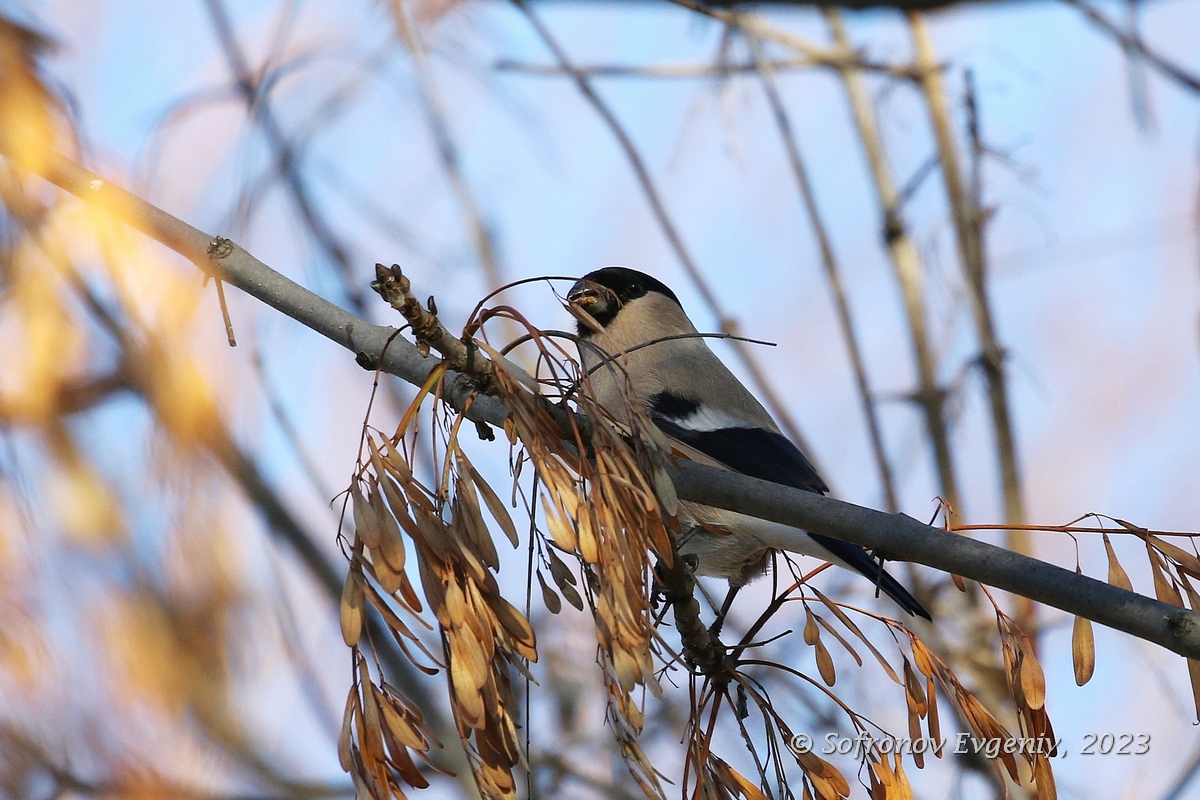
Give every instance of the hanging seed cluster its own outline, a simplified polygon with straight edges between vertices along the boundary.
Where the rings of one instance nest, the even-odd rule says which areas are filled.
[[[521,445],[535,468],[541,490],[540,501],[549,535],[558,548],[579,558],[589,579],[585,586],[594,617],[599,659],[609,703],[609,722],[633,776],[648,796],[662,796],[657,774],[637,741],[645,718],[634,692],[639,686],[660,694],[651,653],[651,625],[647,577],[652,557],[670,561],[672,552],[667,526],[669,518],[665,506],[674,511],[673,487],[657,461],[657,448],[648,436],[614,423],[584,389],[576,397],[577,405],[593,424],[588,438],[575,430],[575,447],[568,444],[544,403],[499,369],[495,381],[511,414],[505,426],[511,443]],[[563,570],[552,568],[551,577],[566,595],[574,591]],[[639,430],[645,431],[650,423],[644,421]]]
[[[348,697],[338,747],[340,765],[351,775],[360,796],[376,798],[404,797],[402,787],[424,788],[430,784],[413,761],[414,752],[427,765],[430,748],[441,746],[424,721],[419,707],[381,678],[377,684],[371,677],[367,659],[359,649],[368,604],[377,612],[407,657],[427,672],[437,672],[434,667],[420,666],[411,648],[420,649],[431,662],[439,663],[391,604],[419,623],[428,627],[418,615],[423,607],[405,572],[405,547],[396,518],[384,500],[384,486],[394,492],[394,484],[387,483],[384,469],[376,467],[385,478],[383,486],[376,475],[369,478],[365,495],[356,482],[351,491],[356,530],[350,569],[343,590],[340,617],[343,638],[352,651],[355,667],[355,682]],[[374,461],[381,462],[378,452],[373,450]]]
[[[377,684],[371,678],[366,658],[356,648],[354,652],[357,679],[348,697],[338,744],[338,753],[341,766],[350,774],[359,797],[384,799],[394,797],[404,798],[402,783],[417,789],[428,787],[429,783],[413,761],[413,752],[426,764],[437,769],[426,757],[431,746],[440,747],[434,735],[424,722],[419,708],[384,680]]]
[[[909,638],[913,659],[903,661],[903,682],[892,672],[891,677],[905,687],[909,713],[909,737],[921,736],[920,720],[925,719],[928,738],[937,740],[941,738],[937,709],[937,686],[951,700],[970,729],[972,751],[1003,766],[1011,780],[1019,785],[1032,780],[1040,800],[1052,800],[1058,795],[1049,757],[1056,755],[1054,733],[1045,706],[1045,678],[1030,641],[1011,620],[998,611],[1001,627],[1000,634],[1008,684],[1020,726],[1021,740],[1017,740],[958,679],[949,666],[912,634],[896,625],[892,630],[901,631]],[[914,764],[923,768],[923,756],[914,752]]]
[[[886,622],[896,635],[908,639],[912,658],[902,654],[902,666],[898,672],[838,605],[816,591],[818,599],[870,650],[887,676],[903,690],[907,709],[907,741],[943,742],[939,709],[938,691],[950,699],[969,728],[973,743],[979,743],[978,754],[1002,765],[1014,783],[1033,781],[1040,799],[1053,800],[1056,790],[1049,758],[1054,755],[1054,733],[1045,710],[1045,680],[1028,639],[1014,627],[1001,634],[1010,686],[1025,748],[1017,747],[1017,740],[958,679],[951,668],[905,627],[892,621]],[[901,753],[866,747],[862,756],[871,800],[911,800],[915,796],[903,769]],[[805,776],[804,796],[824,800],[840,800],[849,796],[849,786],[837,768],[810,752],[795,754]],[[833,634],[861,666],[862,662],[846,637],[835,634],[834,627],[810,609],[806,615],[805,638],[818,642],[820,627]],[[860,733],[867,733],[860,717],[838,701]],[[918,769],[924,768],[926,751],[913,748],[910,756]],[[832,667],[826,668],[818,656],[818,668],[825,682],[831,685]],[[1036,753],[1027,743],[1038,736],[1045,745]],[[945,754],[945,747],[927,750],[940,759]],[[776,718],[780,730],[790,738],[786,724]]]
[[[413,663],[432,674],[438,666],[446,669],[452,712],[481,794],[489,798],[515,798],[514,768],[524,760],[516,718],[517,707],[510,681],[510,665],[526,673],[525,662],[537,660],[536,639],[527,618],[501,596],[494,574],[499,567],[498,554],[482,514],[480,496],[515,544],[516,530],[501,503],[456,444],[457,425],[450,435],[442,485],[434,492],[417,480],[398,445],[415,413],[409,413],[394,439],[377,444],[369,438],[370,471],[364,470],[365,493],[356,484],[352,491],[356,529],[356,551],[343,599],[343,635],[353,647],[361,634],[364,599],[378,611],[398,644]],[[406,757],[405,747],[423,755],[435,740],[413,705],[398,697],[393,688],[371,684],[365,659],[359,658],[361,698],[352,694],[346,717],[357,721],[357,742],[347,747],[352,772],[373,797],[403,796],[389,769],[415,788],[429,784]],[[406,575],[405,535],[412,542],[423,592],[439,625],[443,646],[442,658],[435,658],[385,599],[362,578],[365,570],[398,606],[417,619],[422,605]],[[389,755],[374,745],[371,697],[383,711],[382,737]],[[435,666],[423,667],[412,648],[420,649]]]
[[[500,560],[484,515],[484,508],[515,547],[518,534],[503,502],[476,470],[457,442],[462,415],[451,426],[436,491],[417,481],[401,446],[424,393],[439,388],[435,375],[402,422],[396,436],[378,443],[369,437],[370,463],[351,491],[356,527],[355,551],[342,602],[343,635],[350,646],[359,644],[366,605],[377,609],[406,655],[420,666],[417,650],[448,673],[451,707],[481,793],[488,798],[515,798],[514,769],[524,762],[510,677],[512,667],[527,675],[525,662],[537,660],[536,639],[527,618],[501,596],[495,575]],[[543,398],[533,393],[528,375],[510,375],[511,363],[489,351],[495,365],[491,386],[510,410],[505,432],[520,454],[515,462],[534,466],[547,535],[559,551],[577,556],[587,579],[581,587],[594,616],[600,666],[608,700],[610,725],[633,775],[649,796],[663,796],[658,776],[637,740],[645,721],[637,690],[643,686],[658,695],[652,653],[648,577],[651,558],[672,558],[664,505],[675,505],[653,441],[616,425],[583,393],[575,400],[592,422],[586,441],[579,433],[572,448]],[[347,709],[346,761],[372,796],[400,795],[400,780],[411,787],[424,785],[407,750],[424,755],[434,737],[390,687],[373,685],[364,659],[359,666],[359,686]],[[419,621],[421,603],[405,572],[405,539],[412,543],[422,587],[444,641],[441,659],[427,652],[395,606]],[[564,596],[581,603],[572,572],[556,553],[547,559],[550,579]],[[420,736],[393,736],[386,718],[375,736],[371,709],[388,706]],[[558,599],[539,571],[544,596]]]
[[[903,756],[909,756],[917,768],[924,768],[927,753],[943,758],[947,740],[940,724],[939,693],[950,700],[969,729],[971,741],[967,746],[1009,774],[1014,782],[1035,784],[1039,798],[1055,798],[1056,790],[1049,757],[1054,756],[1054,734],[1045,710],[1045,680],[1028,639],[1013,625],[1002,631],[1010,689],[1018,712],[1021,740],[1014,737],[959,680],[950,667],[913,633],[899,623],[870,615],[888,626],[899,644],[907,639],[909,653],[900,647],[901,668],[895,668],[840,605],[808,585],[819,603],[804,599],[805,617],[803,639],[813,649],[821,681],[832,688],[836,679],[832,656],[822,641],[828,635],[861,667],[858,644],[866,647],[888,678],[903,691],[907,712],[907,742],[944,743],[941,747],[909,748],[901,752],[878,744],[891,737],[826,689],[828,695],[847,716],[856,733],[867,740],[860,753],[866,783],[871,800],[912,800],[914,794],[903,768]],[[737,676],[740,691],[759,709],[768,733],[769,758],[755,760],[760,766],[760,787],[768,784],[767,772],[762,765],[773,766],[780,787],[788,782],[778,765],[780,754],[789,749],[804,773],[802,795],[815,800],[842,800],[850,795],[850,785],[839,770],[813,752],[798,752],[787,745],[794,740],[787,721],[778,715],[760,683]],[[707,765],[701,773],[701,788],[710,796],[757,796],[741,788],[742,777],[713,761],[711,726],[704,732],[693,722],[692,763]],[[745,702],[737,706],[739,722],[747,716]],[[831,619],[818,612],[821,605],[830,613]],[[1041,746],[1032,746],[1039,736]]]

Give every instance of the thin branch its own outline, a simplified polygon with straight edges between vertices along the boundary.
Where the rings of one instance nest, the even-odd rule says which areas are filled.
[[[998,340],[988,289],[987,251],[985,241],[988,214],[983,205],[983,158],[988,151],[983,142],[978,102],[972,72],[966,74],[966,103],[972,161],[970,189],[966,196],[969,207],[967,220],[973,229],[969,236],[977,243],[973,255],[978,261],[964,264],[981,350],[981,357],[995,433],[1006,521],[1016,526],[1027,522],[1012,415],[1009,400],[1005,350]],[[1029,538],[1019,535],[1009,540],[1009,548],[1031,555]]]
[[[883,236],[901,291],[909,325],[910,339],[920,387],[914,397],[923,412],[936,467],[941,495],[956,513],[962,510],[950,443],[949,425],[946,418],[944,404],[946,392],[938,383],[936,357],[931,346],[924,304],[923,267],[919,253],[908,231],[901,209],[901,200],[887,160],[878,124],[862,75],[858,70],[847,68],[841,73],[856,128],[866,154],[883,216]],[[823,12],[837,46],[848,51],[851,45],[839,12],[827,7]]]
[[[818,244],[821,260],[832,294],[841,332],[849,355],[861,406],[867,424],[872,450],[880,476],[886,509],[892,513],[899,510],[891,467],[884,447],[881,427],[873,394],[868,379],[840,269],[805,166],[789,116],[776,86],[774,68],[764,59],[760,42],[754,34],[748,34],[748,42],[779,131],[804,206]]]
[[[1046,532],[1070,534],[1081,533],[1095,533],[1113,535],[1137,535],[1137,532],[1152,534],[1157,537],[1181,537],[1193,539],[1200,538],[1200,532],[1190,532],[1136,529],[1127,527],[1115,528],[1069,525],[1038,525],[1029,524],[1018,527],[1022,530],[1034,532]],[[990,530],[1011,530],[1018,526],[999,523],[976,523],[950,526],[948,530],[955,532]]]
[[[1182,88],[1194,93],[1200,93],[1200,78],[1146,47],[1139,36],[1129,34],[1122,30],[1099,11],[1083,0],[1062,0],[1067,4],[1079,9],[1090,21],[1110,36],[1128,53],[1136,53],[1142,57],[1146,64],[1154,68],[1161,74]]]
[[[926,72],[920,81],[936,142],[946,194],[953,213],[959,255],[963,270],[978,340],[994,434],[1006,522],[1018,526],[1027,522],[1008,392],[1004,350],[997,336],[988,290],[983,241],[985,222],[982,206],[982,160],[984,149],[979,130],[978,107],[969,73],[967,104],[969,129],[975,163],[970,188],[964,173],[951,127],[946,88],[941,73]],[[909,13],[917,65],[930,65],[934,60],[932,41],[924,21],[919,15]],[[1034,631],[1034,607],[1026,598],[1018,601],[1016,615],[1021,628]],[[1008,547],[1018,552],[1030,554],[1031,541],[1027,533],[1019,529],[1008,532]]]
[[[682,460],[672,475],[680,500],[699,502],[823,534],[885,553],[889,559],[920,563],[1032,599],[1149,641],[1192,659],[1200,655],[1200,613],[1154,600],[1027,556],[923,524],[907,516],[886,513],[736,473],[719,470]]]
[[[575,65],[575,71],[589,78],[705,79],[739,76],[756,77],[761,68],[756,60],[738,63],[725,63],[621,65]],[[770,69],[776,72],[822,68],[838,70],[850,66],[868,72],[876,72],[907,80],[916,80],[919,76],[915,69],[907,65],[895,65],[872,61],[859,54],[832,53],[828,55],[813,53],[797,58],[767,60]],[[494,67],[497,71],[519,73],[536,77],[572,77],[572,73],[557,65],[534,64],[507,59],[495,61]]]

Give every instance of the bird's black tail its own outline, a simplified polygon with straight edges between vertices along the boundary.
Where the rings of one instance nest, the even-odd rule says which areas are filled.
[[[931,615],[902,584],[884,570],[881,563],[872,558],[871,560],[875,574],[866,576],[876,581],[877,587],[890,597],[904,610],[911,615],[922,617],[927,620],[932,621]]]
[[[877,588],[894,600],[907,613],[932,621],[930,614],[902,584],[884,570],[881,562],[872,557],[862,547],[846,542],[828,537],[810,533],[811,538],[820,544],[838,559],[873,582]]]

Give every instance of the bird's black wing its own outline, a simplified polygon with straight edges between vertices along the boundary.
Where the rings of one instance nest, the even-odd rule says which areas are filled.
[[[665,434],[736,471],[757,478],[825,495],[828,487],[802,452],[781,434],[758,428],[724,428],[712,430],[691,430],[665,417],[651,416],[653,420]]]
[[[697,427],[688,423],[700,417],[703,409],[698,401],[663,391],[652,398],[650,410],[652,420],[667,435],[734,470],[750,476],[822,494],[829,489],[806,456],[790,440],[778,433],[758,427]]]
[[[804,453],[782,434],[757,427],[731,427],[689,426],[688,422],[708,418],[698,400],[663,391],[652,398],[650,406],[651,419],[668,436],[735,471],[757,478],[820,494],[828,493],[828,488]],[[809,532],[809,536],[836,557],[868,578],[909,613],[929,619],[929,614],[901,584],[884,571],[881,564],[858,545]]]

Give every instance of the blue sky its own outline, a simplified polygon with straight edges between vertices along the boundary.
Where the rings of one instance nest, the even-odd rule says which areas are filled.
[[[938,57],[947,60],[960,142],[962,67],[974,70],[986,142],[1007,157],[986,162],[986,201],[996,212],[987,234],[995,316],[1011,362],[1011,391],[1031,519],[1057,524],[1094,511],[1167,530],[1200,530],[1200,363],[1198,356],[1197,163],[1200,99],[1148,72],[1152,127],[1142,130],[1131,111],[1127,65],[1118,47],[1071,8],[1048,2],[969,7],[932,18]],[[840,497],[875,507],[883,503],[825,280],[760,86],[750,78],[716,81],[607,78],[595,84],[635,140],[688,247],[746,335],[779,343],[757,350]],[[604,264],[625,264],[653,273],[673,287],[702,330],[715,325],[661,234],[616,142],[568,80],[493,71],[497,58],[548,65],[552,59],[519,13],[505,4],[470,3],[453,10],[427,31],[435,77],[468,181],[498,246],[505,278],[582,274]],[[266,168],[264,147],[234,97],[210,103],[158,134],[154,126],[182,96],[223,86],[229,78],[201,3],[49,1],[30,9],[63,43],[52,70],[74,94],[91,164],[202,229],[233,234],[262,260],[338,302],[342,298],[317,250],[293,229],[294,211],[278,188],[263,195],[250,222],[231,220],[237,189]],[[460,322],[484,290],[456,203],[441,173],[407,62],[394,53],[355,87],[357,65],[391,34],[383,4],[300,3],[283,52],[298,63],[271,98],[286,130],[297,131],[332,97],[344,92],[347,105],[318,125],[303,155],[316,196],[366,282],[375,261],[404,263],[423,293],[435,293],[447,323]],[[829,72],[782,74],[779,82],[841,263],[874,387],[894,398],[912,389],[913,373],[896,287],[879,236],[879,216],[840,85]],[[1194,741],[1183,663],[1119,635],[1097,630],[1098,672],[1089,686],[1074,688],[1069,657],[1069,620],[1047,613],[1059,625],[1044,638],[1052,717],[1069,742],[1089,731],[1154,729],[1156,748],[1144,762],[1068,758],[1058,764],[1061,796],[1093,796],[1100,786],[1137,797],[1161,790]],[[333,346],[245,298],[232,298],[238,328],[268,355],[268,367],[331,486],[344,486],[352,466],[370,379]],[[701,63],[714,57],[721,29],[679,8],[651,3],[538,5],[538,13],[578,64]],[[906,210],[928,269],[930,308],[945,381],[956,378],[976,350],[939,176],[924,181]],[[215,315],[197,326],[198,345],[229,380],[223,399],[283,490],[325,525],[332,553],[333,518],[308,487],[253,387],[246,349],[225,351]],[[966,379],[955,438],[966,517],[979,522],[999,519],[993,451],[980,378]],[[916,411],[899,400],[883,405],[885,432],[907,514],[930,517],[936,490]],[[925,112],[912,88],[872,82],[893,168],[902,184],[933,151]],[[1143,38],[1158,51],[1197,72],[1200,18],[1187,0],[1165,0],[1145,7]],[[903,59],[908,35],[894,12],[848,14],[851,35],[877,59]],[[242,2],[233,13],[239,36],[256,64],[277,21],[280,3]],[[565,328],[570,322],[545,287],[516,291],[513,302],[543,326]],[[828,37],[816,11],[765,9],[769,21],[820,43]],[[365,195],[409,233],[388,237],[350,197]],[[1038,539],[1039,556],[1073,567],[1071,542],[1048,534]],[[1102,577],[1104,551],[1090,539],[1081,550],[1084,571]],[[1151,589],[1135,547],[1121,547],[1136,588]],[[323,621],[311,648],[339,647],[335,619]],[[345,658],[321,655],[337,687]],[[498,470],[504,455],[481,456]]]

